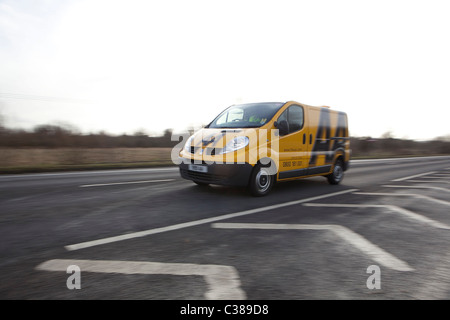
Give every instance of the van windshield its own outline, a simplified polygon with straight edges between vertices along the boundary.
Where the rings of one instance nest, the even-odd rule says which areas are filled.
[[[259,127],[267,123],[284,104],[285,103],[252,103],[250,104],[234,105],[228,108],[224,111],[209,124],[208,128],[254,128]]]

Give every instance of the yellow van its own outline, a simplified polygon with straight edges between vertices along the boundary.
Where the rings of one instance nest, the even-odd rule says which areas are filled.
[[[325,176],[331,184],[338,184],[343,180],[344,172],[349,168],[350,152],[347,113],[332,110],[328,107],[315,107],[292,101],[284,103],[271,102],[242,104],[231,106],[218,115],[212,122],[188,138],[179,154],[179,166],[181,176],[200,185],[218,184],[223,185],[248,186],[252,195],[261,196],[268,194],[276,182],[314,176]]]

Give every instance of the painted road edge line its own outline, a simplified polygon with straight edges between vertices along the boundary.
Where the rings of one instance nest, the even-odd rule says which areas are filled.
[[[412,161],[420,160],[424,159],[433,160],[433,159],[438,160],[448,158],[450,157],[445,155],[443,156],[429,156],[409,157],[394,158],[366,159],[352,159],[350,160],[350,164],[368,163],[371,162],[391,162]]]
[[[210,223],[222,220],[248,215],[294,205],[339,195],[358,191],[358,189],[350,189],[302,199],[258,208],[222,215],[214,217],[197,220],[178,224],[169,226],[152,229],[105,238],[65,246],[64,248],[69,251],[73,251],[105,244],[122,241],[135,238],[176,230]]]
[[[210,300],[246,300],[246,293],[241,289],[241,282],[237,271],[233,266],[217,265],[187,264],[188,263],[168,263],[137,261],[119,261],[97,260],[76,260],[56,259],[47,261],[37,266],[35,269],[43,271],[55,271],[66,272],[68,266],[75,265],[79,267],[82,272],[105,273],[132,274],[147,274],[187,276],[192,275],[203,276],[208,286],[208,290],[205,294],[205,297]]]
[[[253,229],[276,230],[328,230],[333,232],[338,236],[346,241],[350,244],[364,253],[380,264],[391,269],[399,271],[414,271],[414,269],[405,262],[397,258],[369,241],[360,235],[345,227],[340,225],[326,225],[304,224],[271,224],[249,223],[215,223],[211,226],[214,228],[231,229]]]

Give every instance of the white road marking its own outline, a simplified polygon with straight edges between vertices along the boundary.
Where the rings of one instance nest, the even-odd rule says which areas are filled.
[[[0,176],[0,180],[5,179],[25,178],[44,177],[60,176],[83,175],[106,175],[127,173],[148,172],[148,173],[155,172],[180,171],[178,167],[164,167],[162,168],[155,168],[133,169],[126,169],[104,170],[95,170],[97,171],[89,170],[84,171],[53,173],[43,173],[21,174],[9,174]]]
[[[392,180],[390,181],[402,181],[410,179],[417,177],[428,175],[435,173],[437,171],[432,171],[424,173],[423,173],[410,176],[400,178]]]
[[[405,196],[410,197],[423,199],[434,202],[450,206],[450,202],[438,199],[424,195],[412,194],[388,193],[376,193],[360,192],[356,192],[353,194],[361,195],[365,195],[384,196],[395,196],[393,197],[400,196],[400,197]]]
[[[450,285],[449,281],[450,277],[450,270],[448,267],[450,264],[450,252],[442,252],[442,254],[435,258],[433,262],[427,269],[420,282],[411,293],[412,294],[412,298],[422,300],[448,300],[448,293],[450,289]]]
[[[126,173],[143,172],[150,172],[179,171],[179,166],[174,166],[170,167],[154,168],[126,169],[103,170],[73,171],[69,172],[51,173],[43,173],[21,174],[20,175],[14,174],[6,174],[0,176],[0,180],[20,179],[24,178],[45,177],[59,176],[72,175],[105,175]],[[396,162],[417,160],[432,159],[436,160],[448,158],[448,156],[426,156],[424,157],[394,158],[374,159],[369,159],[351,160],[349,163],[355,165],[373,162]],[[445,170],[450,170],[450,168],[445,168]]]
[[[161,233],[191,227],[223,220],[257,213],[294,205],[335,196],[357,191],[359,189],[350,189],[341,191],[312,197],[263,207],[227,214],[214,217],[197,220],[159,228],[152,229],[116,236],[75,244],[65,246],[66,249],[70,251],[101,245],[126,240]]]
[[[436,180],[432,181],[416,180],[409,180],[409,182],[420,183],[443,183],[450,184],[450,182],[448,181]]]
[[[346,241],[356,248],[360,250],[367,255],[380,264],[391,269],[399,271],[414,271],[414,269],[405,262],[399,259],[375,245],[360,235],[347,228],[340,225],[320,225],[298,224],[270,224],[248,223],[215,223],[211,226],[214,228],[241,229],[253,229],[300,230],[328,230],[333,232],[338,236]]]
[[[409,161],[426,160],[424,159],[430,160],[434,159],[435,160],[444,159],[450,157],[448,156],[427,156],[423,157],[415,157],[397,158],[393,158],[373,159],[366,159],[350,160],[350,164],[360,164],[372,162],[396,162]],[[450,169],[450,168],[446,168],[449,169]]]
[[[305,203],[304,206],[319,207],[330,207],[353,208],[384,208],[401,214],[412,219],[429,225],[436,228],[450,230],[450,226],[440,222],[431,219],[406,209],[393,205],[388,205],[366,204],[331,204],[309,203]]]
[[[450,192],[450,189],[443,188],[439,187],[427,186],[413,186],[395,185],[384,185],[381,187],[399,188],[410,188],[425,189],[440,190],[438,191]]]
[[[421,179],[441,179],[444,177],[436,176],[425,176],[421,177]]]
[[[205,294],[205,297],[210,300],[242,300],[246,299],[246,293],[240,288],[241,284],[237,270],[233,266],[217,265],[206,265],[196,264],[174,263],[144,262],[140,261],[117,261],[95,260],[73,260],[57,259],[47,261],[37,266],[36,270],[66,272],[68,266],[73,265],[79,266],[82,272],[107,273],[134,274],[147,274],[187,276],[190,275],[203,276],[208,286],[208,290]]]
[[[174,179],[161,179],[159,180],[152,180],[138,181],[120,182],[110,183],[96,184],[82,185],[78,186],[81,188],[96,187],[108,186],[117,185],[138,184],[148,183],[167,182],[176,180]]]

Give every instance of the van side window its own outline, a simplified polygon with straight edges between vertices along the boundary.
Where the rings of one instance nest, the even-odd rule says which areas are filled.
[[[282,113],[277,120],[278,124],[279,123],[284,120],[287,121],[289,130],[288,129],[288,134],[298,131],[302,129],[304,124],[304,119],[303,108],[299,106],[291,106]]]
[[[295,132],[301,129],[302,129],[304,120],[303,117],[303,108],[299,106],[290,106],[288,110],[289,133]]]
[[[279,117],[277,120],[279,122],[286,120],[285,121],[289,120],[287,118],[287,111],[289,110],[285,110]]]

